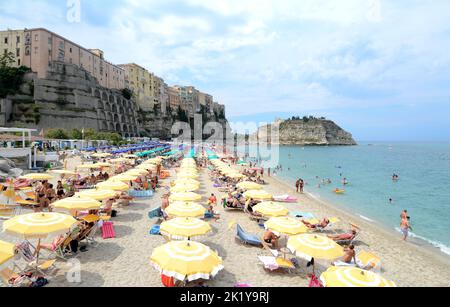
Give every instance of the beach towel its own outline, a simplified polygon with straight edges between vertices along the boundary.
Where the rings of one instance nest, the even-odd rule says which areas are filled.
[[[264,267],[269,270],[274,271],[280,268],[275,257],[259,256],[259,260],[263,263]]]
[[[102,231],[102,235],[103,239],[109,239],[117,237],[114,229],[113,222],[104,222],[103,224]]]
[[[310,213],[302,212],[291,212],[290,215],[294,217],[306,219],[313,219],[314,217],[314,215]]]
[[[152,227],[150,231],[150,235],[160,235],[160,227],[159,225],[156,225],[152,226]]]

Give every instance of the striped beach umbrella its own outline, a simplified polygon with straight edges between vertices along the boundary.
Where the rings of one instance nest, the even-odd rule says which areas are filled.
[[[304,224],[297,220],[293,218],[287,217],[276,217],[271,219],[265,223],[265,228],[280,233],[287,235],[294,235],[303,234],[308,232],[308,228]]]
[[[128,185],[122,182],[118,181],[108,181],[110,180],[103,182],[99,183],[96,185],[97,189],[102,190],[125,191],[127,191],[131,188]]]
[[[244,193],[244,197],[248,199],[252,198],[256,200],[271,200],[273,199],[273,195],[263,190],[250,190]]]
[[[21,177],[19,177],[23,179],[34,180],[49,180],[53,179],[53,176],[50,175],[45,173],[30,173],[32,174],[28,174]]]
[[[102,190],[96,189],[98,190],[89,190],[77,193],[75,196],[77,197],[84,198],[91,198],[96,200],[101,201],[116,197],[117,193],[117,191],[109,190]]]
[[[344,256],[344,252],[343,247],[340,246],[335,242],[327,237],[313,234],[304,234],[290,237],[287,244],[287,248],[293,253],[300,257],[305,259],[316,258],[316,259],[333,260],[338,258]]]
[[[65,214],[57,213],[51,212],[53,213],[34,213],[17,216],[3,223],[3,231],[11,235],[27,239],[34,238],[46,238],[51,235],[57,235],[67,233],[77,222],[72,216]]]
[[[289,212],[284,206],[278,203],[274,202],[263,202],[258,204],[253,207],[253,211],[254,211],[268,217],[281,217],[286,216],[290,213]]]
[[[174,202],[166,209],[166,212],[169,216],[174,217],[191,217],[195,218],[200,217],[204,217],[206,210],[202,205],[192,202]]]
[[[138,176],[143,176],[148,174],[148,171],[143,169],[133,169],[131,170],[130,170],[124,173],[125,175]]]
[[[246,181],[238,184],[237,185],[238,188],[248,190],[262,190],[262,186],[256,183],[250,181]]]
[[[212,231],[211,226],[206,222],[202,220],[195,218],[184,217],[182,218],[175,218],[168,221],[162,223],[160,229],[162,234],[169,236],[171,239],[180,240],[190,239],[195,237],[202,236]]]
[[[115,176],[111,178],[110,177],[110,181],[114,181],[127,182],[133,181],[137,179],[139,177],[137,176],[136,176],[128,174],[121,174],[116,176]]]
[[[174,181],[174,184],[177,185],[183,185],[187,184],[198,185],[200,186],[201,183],[197,180],[193,179],[189,179],[185,178],[187,179],[178,179]]]
[[[89,198],[85,198],[69,197],[71,198],[67,198],[60,200],[59,200],[52,204],[53,207],[58,209],[73,210],[79,211],[80,210],[99,210],[102,204],[98,201],[94,199]]]
[[[174,278],[178,280],[191,282],[200,279],[209,280],[218,274],[223,268],[223,261],[216,252],[212,251],[209,247],[200,243],[189,241],[173,241],[155,249],[151,257],[151,262],[154,268],[158,270],[163,275]]]
[[[183,192],[179,193],[175,193],[170,196],[170,201],[176,201],[189,202],[193,202],[198,201],[202,199],[202,196],[198,194],[191,192]]]
[[[322,274],[320,278],[325,287],[396,287],[395,283],[384,278],[373,272],[368,271],[353,267],[330,267],[327,271]]]
[[[157,169],[157,166],[153,164],[143,164],[136,166],[135,170],[136,169],[149,170],[151,170],[153,171]]]

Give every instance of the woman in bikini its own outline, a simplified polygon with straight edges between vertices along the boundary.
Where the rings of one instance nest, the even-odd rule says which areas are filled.
[[[48,207],[49,212],[53,211],[51,210],[53,209],[49,206],[57,199],[57,196],[52,184],[49,184],[47,189],[46,192],[46,197],[48,201],[48,204],[47,202],[46,207]]]
[[[60,200],[64,198],[65,194],[64,187],[61,181],[58,181],[57,188],[57,198]]]

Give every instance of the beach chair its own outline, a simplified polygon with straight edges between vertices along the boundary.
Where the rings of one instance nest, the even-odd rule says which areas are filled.
[[[0,206],[0,220],[7,220],[15,216],[16,214],[16,208],[15,206],[1,205]]]
[[[246,213],[249,217],[250,219],[254,220],[259,223],[262,221],[268,221],[268,218],[261,216],[257,216],[253,214],[253,213],[248,210],[248,205],[247,203],[244,209],[244,213]]]
[[[290,260],[282,258],[283,257],[262,256],[258,256],[258,258],[263,265],[266,270],[274,271],[282,269],[286,270],[290,273],[297,268],[295,266]]]
[[[381,272],[382,268],[382,266],[381,259],[377,256],[372,253],[364,251],[360,251],[356,256],[357,263],[359,267],[365,270],[372,270],[377,272]]]
[[[263,243],[261,241],[257,236],[250,234],[244,231],[244,229],[239,225],[237,225],[237,235],[240,240],[245,244],[256,246],[262,246]]]
[[[34,255],[35,249],[27,240],[22,243],[17,245],[16,249],[20,258],[24,260],[27,265],[23,268],[16,263],[18,262],[14,262],[14,266],[20,269],[21,272],[29,271],[29,270],[38,272],[39,273],[45,275],[45,272],[49,272],[51,270],[56,268],[55,266],[56,260],[49,260],[45,261],[41,264],[38,264],[38,259]]]
[[[357,233],[353,238],[345,240],[340,240],[335,242],[338,244],[344,246],[348,246],[354,244],[354,243],[358,237],[359,235],[359,233]]]

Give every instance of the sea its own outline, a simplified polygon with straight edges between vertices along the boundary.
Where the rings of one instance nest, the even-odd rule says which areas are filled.
[[[335,146],[323,147],[281,146],[277,149],[278,160],[283,169],[275,172],[274,176],[294,187],[296,179],[301,178],[306,182],[305,191],[312,196],[360,217],[369,222],[375,222],[395,231],[399,231],[401,210],[407,209],[411,220],[412,230],[411,237],[424,240],[450,256],[450,143],[362,142],[357,146]],[[333,193],[336,188],[345,189],[345,195]],[[391,180],[394,173],[400,177],[398,181]],[[322,179],[331,180],[332,184],[323,184]],[[342,182],[345,177],[349,183],[344,187]],[[244,152],[245,148],[239,148],[240,153]]]

